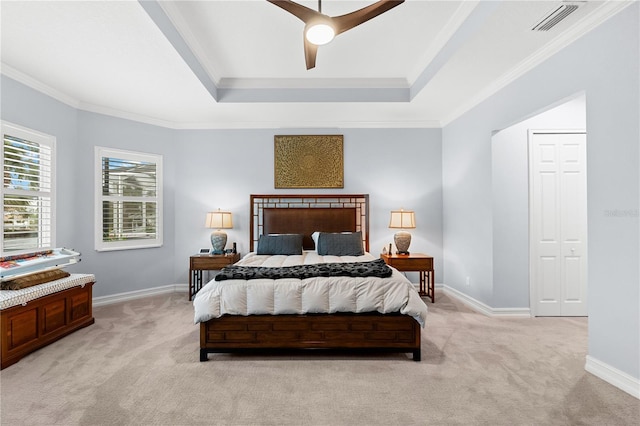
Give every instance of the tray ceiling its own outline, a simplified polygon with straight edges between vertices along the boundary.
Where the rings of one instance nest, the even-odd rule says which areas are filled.
[[[570,2],[579,7],[549,31],[532,31],[533,26],[562,3],[557,1],[435,1],[411,0],[341,35],[318,50],[316,68],[306,71],[303,52],[302,31],[304,24],[292,15],[264,0],[204,1],[149,1],[36,1],[0,2],[2,73],[78,108],[175,128],[338,127],[440,127],[450,121],[631,3],[614,1]],[[324,0],[322,12],[332,16],[348,13],[373,2]],[[299,1],[306,6],[317,10],[317,1]]]

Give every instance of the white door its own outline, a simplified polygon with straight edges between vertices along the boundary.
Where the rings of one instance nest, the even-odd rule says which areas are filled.
[[[587,316],[587,238],[586,167],[586,134],[580,132],[529,130],[530,189],[531,295],[531,311],[534,316]]]

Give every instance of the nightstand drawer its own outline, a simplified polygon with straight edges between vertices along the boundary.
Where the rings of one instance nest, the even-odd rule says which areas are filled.
[[[388,264],[401,271],[429,270],[433,269],[433,258],[393,258],[388,260]]]
[[[210,270],[220,270],[235,263],[240,260],[240,253],[235,253],[233,254],[223,255],[199,254],[190,256],[189,273],[189,300],[192,300],[193,296],[203,287],[203,271]]]
[[[207,255],[203,256],[192,256],[190,260],[191,260],[191,269],[195,269],[212,270],[221,269],[234,263],[238,260],[235,256],[216,256]]]
[[[435,290],[433,262],[433,257],[420,253],[412,253],[408,255],[390,254],[381,254],[381,258],[385,261],[386,264],[402,272],[409,272],[414,271],[420,273],[420,288],[419,292],[420,296],[425,296],[430,297],[432,304],[435,300]]]

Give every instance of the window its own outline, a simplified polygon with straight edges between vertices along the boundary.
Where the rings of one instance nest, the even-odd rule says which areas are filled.
[[[118,150],[101,147],[96,147],[95,152],[96,211],[95,249],[99,251],[158,247],[162,245],[162,156],[157,155]]]
[[[2,152],[3,182],[1,190],[2,194],[3,229],[0,235],[0,254],[4,256],[54,248],[55,241],[55,225],[54,221],[55,203],[55,137],[2,121],[2,133],[3,137]]]

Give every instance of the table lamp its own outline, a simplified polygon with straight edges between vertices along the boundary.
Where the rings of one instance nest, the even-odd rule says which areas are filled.
[[[221,211],[219,209],[216,211],[207,213],[205,227],[217,229],[211,232],[212,254],[223,254],[227,239],[227,234],[220,229],[229,229],[233,228],[232,216],[232,212]]]
[[[394,229],[402,229],[394,235],[394,242],[397,248],[397,254],[405,255],[409,254],[409,248],[411,240],[411,233],[402,230],[405,229],[415,229],[415,215],[414,211],[399,209],[401,210],[392,210],[390,219],[389,228]]]

